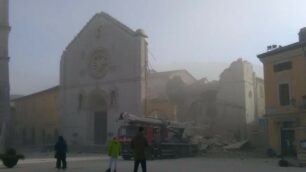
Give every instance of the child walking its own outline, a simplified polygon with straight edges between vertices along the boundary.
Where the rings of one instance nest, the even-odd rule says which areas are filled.
[[[109,146],[108,147],[108,154],[110,157],[109,168],[105,171],[107,172],[111,172],[112,168],[113,163],[114,165],[114,172],[116,172],[117,168],[117,160],[119,156],[121,153],[121,145],[119,141],[116,137],[114,137],[111,142]]]

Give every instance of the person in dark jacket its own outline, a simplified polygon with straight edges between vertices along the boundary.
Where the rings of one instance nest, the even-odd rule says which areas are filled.
[[[59,168],[66,169],[67,167],[66,157],[67,149],[67,145],[63,137],[59,135],[58,140],[55,146],[55,158],[57,159],[56,166],[57,169],[61,169]]]
[[[148,143],[146,138],[145,137],[143,133],[144,129],[145,128],[141,127],[140,126],[138,134],[133,138],[131,144],[131,148],[133,149],[134,153],[134,172],[137,172],[138,170],[139,164],[141,164],[142,170],[142,172],[146,172],[146,163],[145,150],[147,146],[148,148]]]

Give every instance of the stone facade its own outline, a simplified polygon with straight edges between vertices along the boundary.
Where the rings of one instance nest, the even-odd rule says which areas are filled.
[[[157,98],[162,99],[166,99],[168,98],[167,91],[167,84],[169,81],[171,79],[175,77],[180,77],[182,81],[183,81],[185,85],[190,85],[196,82],[197,80],[186,70],[172,70],[174,71],[155,72],[150,72],[148,79],[148,98],[151,99],[155,99]]]
[[[235,61],[226,69],[221,73],[219,81],[208,81],[204,78],[188,86],[184,89],[185,93],[184,105],[187,110],[185,113],[185,120],[194,121],[196,127],[200,129],[198,133],[202,134],[205,136],[211,137],[216,135],[220,135],[226,139],[233,140],[252,139],[254,135],[248,134],[254,131],[258,132],[260,128],[258,126],[258,120],[265,114],[264,95],[264,88],[263,79],[257,78],[253,70],[252,64],[241,59]]]
[[[237,59],[239,60],[233,62],[230,67],[224,70],[220,77],[219,87],[217,96],[218,112],[219,116],[222,116],[222,119],[226,119],[224,125],[231,125],[231,127],[236,136],[240,138],[247,138],[247,130],[248,126],[256,121],[258,116],[263,116],[264,112],[264,104],[259,101],[264,101],[264,97],[262,93],[260,97],[260,92],[264,90],[263,82],[257,82],[260,81],[256,76],[253,70],[252,64],[248,62],[241,59]]]
[[[9,94],[10,90],[9,81],[9,69],[8,62],[9,64],[8,48],[8,44],[10,28],[8,18],[8,13],[9,7],[8,0],[0,0],[0,123],[1,133],[0,131],[1,136],[0,140],[2,144],[6,144],[5,141],[8,136],[9,118]]]
[[[260,78],[256,78],[256,83],[254,91],[255,91],[255,120],[258,119],[263,118],[265,114],[265,89],[264,80]]]
[[[69,144],[82,145],[104,145],[108,139],[117,134],[117,120],[120,113],[124,111],[139,115],[144,114],[144,110],[147,69],[147,47],[146,36],[142,30],[133,31],[129,28],[107,14],[101,13],[95,15],[75,38],[67,47],[63,53],[61,60],[60,91],[60,132],[67,140]]]
[[[218,102],[221,104],[231,104],[235,106],[240,107],[242,112],[245,113],[245,117],[246,123],[252,122],[255,118],[255,106],[254,91],[255,81],[254,72],[252,66],[249,62],[239,59],[232,63],[229,68],[225,69],[220,76],[220,81],[218,97]]]
[[[217,109],[216,96],[218,92],[219,81],[208,81],[207,79],[203,78],[192,84],[186,87],[186,101],[185,103],[187,107],[187,112],[185,112],[185,120],[190,121],[194,123],[193,127],[197,128],[195,133],[204,136],[212,136],[217,134],[217,116],[216,111]]]
[[[150,72],[148,79],[148,101],[150,106],[148,106],[148,113],[150,114],[152,109],[158,109],[160,114],[156,116],[162,119],[166,117],[172,120],[184,121],[186,114],[185,115],[186,107],[183,105],[187,97],[184,96],[185,92],[185,87],[191,85],[197,81],[187,70],[175,70],[171,71],[155,72]],[[157,101],[162,103],[156,103]]]

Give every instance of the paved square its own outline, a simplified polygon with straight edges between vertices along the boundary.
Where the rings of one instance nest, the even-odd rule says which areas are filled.
[[[305,168],[291,167],[277,167],[277,160],[273,159],[230,159],[212,158],[214,159],[206,158],[185,158],[187,159],[164,160],[148,161],[148,172],[191,172],[195,171],[200,172],[290,172],[301,172],[306,170]],[[108,161],[107,157],[81,157],[79,158],[70,158],[68,161],[68,167],[67,172],[104,172],[107,167]],[[24,161],[17,165],[17,167],[13,169],[7,169],[0,165],[0,171],[15,172],[54,172],[59,171],[55,167],[55,163],[54,159],[48,158],[50,159],[29,159]],[[133,162],[120,160],[118,164],[117,172],[133,172]]]

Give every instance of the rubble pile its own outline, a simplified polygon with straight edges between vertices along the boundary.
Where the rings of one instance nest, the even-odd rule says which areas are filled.
[[[231,157],[237,157],[241,158],[252,157],[259,157],[263,156],[263,154],[257,150],[252,147],[251,146],[248,140],[244,140],[240,141],[232,139],[223,138],[222,136],[216,135],[217,136],[209,137],[198,137],[197,139],[199,146],[200,155],[202,156],[213,157],[220,157],[224,158]]]
[[[209,149],[214,148],[223,148],[225,146],[229,145],[231,143],[235,143],[236,141],[234,140],[226,139],[221,136],[217,135],[216,136],[210,137],[201,137],[203,138],[199,137],[198,140],[199,145],[200,143],[200,150],[205,152]]]

